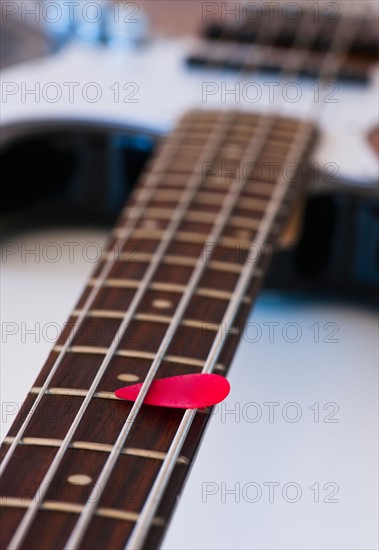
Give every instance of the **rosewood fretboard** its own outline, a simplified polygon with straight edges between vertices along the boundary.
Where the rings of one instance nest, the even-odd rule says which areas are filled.
[[[159,543],[208,421],[210,410],[188,412],[143,406],[131,419],[132,404],[115,399],[114,389],[146,378],[205,371],[226,374],[238,342],[239,335],[258,291],[267,265],[298,190],[307,173],[308,157],[315,133],[310,123],[276,117],[232,112],[204,112],[189,113],[167,139],[132,195],[105,251],[69,321],[30,392],[1,449],[3,464],[1,488],[1,548],[54,549],[64,548],[121,549],[130,541],[133,547],[155,548]],[[158,494],[158,506],[152,506],[152,494]],[[181,433],[183,445],[175,446]]]

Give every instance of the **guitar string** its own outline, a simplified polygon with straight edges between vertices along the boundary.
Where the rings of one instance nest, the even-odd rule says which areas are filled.
[[[205,268],[205,262],[200,258],[185,292],[161,344],[144,382],[147,386],[147,391],[156,373],[182,318],[188,304],[193,295],[197,284]],[[101,487],[105,486],[127,438],[133,426],[135,419],[134,417],[130,423],[128,418],[107,460],[97,481],[96,485]],[[95,490],[94,488],[73,531],[65,546],[66,549],[75,548],[79,545],[96,508]],[[230,200],[226,197],[223,208],[217,220],[221,226],[217,229],[218,222],[215,223],[213,234],[209,235],[209,240],[214,243],[213,248],[220,237],[234,207],[237,200],[246,184],[246,180],[241,183],[235,183],[236,190],[231,189],[230,193]],[[254,136],[250,143],[244,158],[243,162],[251,161],[256,145]],[[137,414],[143,402],[144,396],[142,389],[135,404]],[[265,142],[262,139],[258,150],[255,154],[256,158]],[[272,125],[272,120],[266,134],[268,135]],[[137,409],[137,403],[140,399],[140,402]]]
[[[147,536],[164,493],[170,480],[179,455],[186,440],[189,431],[197,412],[196,410],[186,410],[182,420],[153,485],[141,511],[124,550],[140,550]],[[242,297],[246,295],[254,275],[255,267],[247,260],[239,278],[234,295],[228,306],[215,338],[202,372],[207,373],[213,372],[215,366],[226,339],[224,337],[232,327],[239,309]],[[271,202],[274,206],[271,210],[269,205],[255,241],[261,247],[268,241],[273,223],[280,209],[281,204],[288,191],[291,179],[287,177],[287,182],[283,177],[277,184],[275,190],[277,197],[273,196]],[[294,162],[290,158],[293,154],[295,162],[299,157],[296,151],[296,140],[299,147],[304,146],[311,130],[311,126],[309,126],[305,136],[300,131],[286,159],[288,163]],[[330,56],[325,62],[322,72],[330,72],[330,66],[334,63]],[[358,24],[349,35],[348,41],[352,41],[358,29]],[[336,41],[336,51],[339,46],[339,35]]]

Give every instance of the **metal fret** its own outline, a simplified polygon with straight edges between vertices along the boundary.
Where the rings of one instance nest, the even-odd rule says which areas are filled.
[[[274,184],[266,182],[250,181],[252,182],[248,182],[246,187],[245,194],[246,194],[250,192],[254,195],[263,195],[267,197],[268,198],[270,197],[272,193],[273,185]],[[259,200],[254,197],[252,200]]]
[[[195,293],[200,296],[211,298],[215,298],[229,301],[233,295],[233,293],[227,291],[223,291],[199,287]],[[148,288],[152,290],[177,293],[181,294],[185,291],[186,287],[185,285],[180,285],[168,283],[159,283],[155,282],[150,284]],[[117,288],[132,288],[136,289],[140,287],[140,281],[117,279],[107,279],[103,284],[104,287]],[[95,286],[97,279],[91,279],[88,283],[89,286]],[[247,296],[242,300],[246,303],[250,303],[250,298]],[[256,275],[259,276],[262,272],[259,270]],[[233,240],[235,245],[236,240]]]
[[[67,353],[79,353],[86,354],[105,355],[107,352],[108,348],[103,347],[87,346],[71,346],[67,349]],[[55,345],[53,348],[53,352],[61,352],[63,348],[63,346],[59,345]]]
[[[90,310],[87,315],[87,317],[92,318],[117,319],[123,319],[124,315],[124,312],[120,311],[110,310]],[[82,310],[78,309],[72,312],[71,316],[73,317],[77,317],[80,315],[81,311]]]
[[[139,313],[134,316],[133,320],[140,321],[144,321],[153,323],[170,324],[173,317],[166,316],[143,313]],[[199,320],[191,319],[183,319],[181,325],[187,327],[196,328],[201,330],[216,331],[218,330],[218,325],[204,322]],[[104,310],[93,310],[88,313],[87,317],[95,318],[118,319],[122,319],[124,316],[123,312]],[[79,317],[81,314],[81,310],[75,310],[72,314],[73,317]],[[235,327],[231,329],[231,333],[237,334],[240,332]]]
[[[170,255],[166,255],[162,260],[161,264],[166,265],[195,267],[197,259],[193,257],[189,257]],[[223,272],[229,272],[240,273],[242,269],[241,264],[234,264],[230,262],[214,261],[210,261],[208,265],[210,269],[211,269]],[[154,255],[147,253],[133,253],[133,255],[120,253],[121,254],[117,254],[117,261],[132,262],[142,262],[149,263]],[[104,260],[108,259],[114,253],[108,252],[103,255]],[[259,275],[257,271],[257,277],[264,274],[261,271]],[[234,244],[239,240],[233,240]]]
[[[184,285],[169,283],[168,283],[155,282],[150,284],[149,288],[153,290],[160,291],[177,293],[182,294],[185,292],[186,286]]]
[[[37,446],[60,447],[62,440],[58,439],[44,438],[38,438],[26,437],[28,438],[23,438],[18,441],[18,445],[24,445]],[[16,439],[15,437],[6,437],[3,442],[3,443],[7,445],[11,445]]]
[[[217,213],[204,212],[188,211],[184,218],[185,221],[213,224],[217,216]],[[231,216],[228,222],[230,226],[256,230],[259,224],[259,220],[250,217],[236,216]],[[147,209],[145,213],[148,218],[150,216],[162,221],[170,221],[173,212],[169,209]],[[181,241],[190,242],[206,242],[207,235],[199,235],[196,233],[182,232],[178,232],[176,238]],[[145,229],[133,232],[136,238],[152,238],[163,237],[163,231],[150,231]],[[120,233],[117,230],[117,234],[124,232],[121,229]],[[129,259],[133,260],[134,256],[131,259],[129,254]]]
[[[132,512],[100,507],[95,511],[95,515],[99,517],[109,518],[113,519],[117,519],[125,521],[137,522],[139,518],[139,514]],[[165,525],[164,518],[157,517],[152,519],[152,525],[155,526],[161,527]],[[81,512],[82,514],[85,508],[83,505]]]
[[[232,298],[233,294],[226,291],[222,291],[210,289],[207,289],[199,288],[196,293],[197,295],[210,298],[215,298],[222,299],[228,301]],[[251,299],[249,296],[245,296],[242,300],[242,303],[249,304],[251,303]]]
[[[138,289],[140,285],[140,282],[135,280],[115,279],[107,279],[102,282],[103,287],[119,288],[134,289]],[[99,284],[98,279],[94,278],[88,281],[87,286],[95,286]]]
[[[43,392],[47,395],[72,396],[81,397],[86,397],[89,391],[84,389],[66,388],[55,387],[51,388],[50,387]],[[95,398],[111,400],[117,400],[113,392],[107,392],[103,391],[101,392],[97,392],[92,396]],[[32,387],[30,391],[31,394],[39,394],[43,389],[39,387]]]
[[[172,363],[202,368],[204,365],[204,361],[188,357],[170,355],[166,355],[163,360]],[[114,355],[122,357],[127,357],[137,359],[145,359],[151,361],[153,361],[155,357],[155,353],[143,352],[136,350],[117,350]],[[67,351],[67,353],[80,353],[85,354],[106,355],[108,348],[85,346],[71,346]],[[223,364],[217,364],[215,369],[225,373],[226,368]],[[62,346],[55,345],[53,350],[58,352],[62,350]]]
[[[163,461],[166,457],[166,453],[153,450],[127,447],[122,450],[120,454]],[[109,453],[113,450],[113,445],[81,441],[73,441],[69,448],[81,450],[85,450],[97,452]],[[18,443],[18,445],[30,446],[53,447],[60,447],[64,440],[45,438],[36,438],[28,437],[26,438],[22,438]],[[188,465],[190,461],[184,456],[179,456],[177,464]],[[15,437],[6,437],[4,440],[4,444],[10,445],[15,441]]]
[[[39,507],[43,510],[79,514],[83,513],[84,505],[69,503],[71,502],[43,501]],[[114,509],[112,508],[99,507],[95,513],[96,516],[133,522],[137,522],[139,517],[138,513]],[[5,497],[0,500],[0,507],[7,508],[14,508],[29,509],[35,501],[28,499],[12,497]],[[152,521],[152,525],[161,527],[165,525],[164,518],[157,517]]]
[[[209,236],[210,235],[184,231],[178,231],[175,235],[175,241],[195,244],[204,244],[209,242]],[[163,241],[165,232],[162,230],[153,230],[141,229],[133,232],[132,239],[152,240]],[[219,241],[219,245],[232,246],[236,244],[236,239],[224,237]],[[116,229],[113,233],[117,238],[121,238],[125,233],[123,229]],[[247,240],[239,240],[238,242],[241,247],[249,247],[252,243]],[[246,222],[247,223],[252,224],[252,220],[248,218],[242,218],[242,224]],[[254,229],[256,228],[256,223],[253,221]]]

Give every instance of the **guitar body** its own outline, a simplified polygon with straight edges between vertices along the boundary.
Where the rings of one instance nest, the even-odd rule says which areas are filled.
[[[340,180],[352,185],[374,188],[377,178],[377,159],[367,139],[376,118],[379,75],[377,69],[372,70],[367,84],[318,83],[316,79],[301,79],[289,76],[280,83],[275,75],[239,74],[229,70],[192,68],[185,63],[191,52],[199,45],[195,39],[160,39],[125,54],[113,55],[110,49],[90,47],[77,43],[51,56],[3,71],[3,100],[2,119],[4,144],[21,135],[32,132],[38,135],[44,129],[75,128],[84,126],[115,129],[164,136],[172,129],[183,114],[194,108],[224,108],[237,107],[248,112],[281,112],[286,115],[308,116],[317,120],[322,131],[322,137],[313,158],[315,170],[319,178],[314,185],[332,184]]]

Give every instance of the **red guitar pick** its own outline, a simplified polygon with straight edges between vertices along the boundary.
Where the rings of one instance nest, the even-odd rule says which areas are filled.
[[[144,404],[153,405],[163,407],[189,409],[202,408],[214,405],[224,400],[230,392],[230,384],[224,377],[214,374],[199,374],[193,374],[181,375],[154,380],[149,389],[144,400]],[[121,388],[115,391],[115,395],[119,398],[134,402],[141,390],[142,384],[137,384]]]

